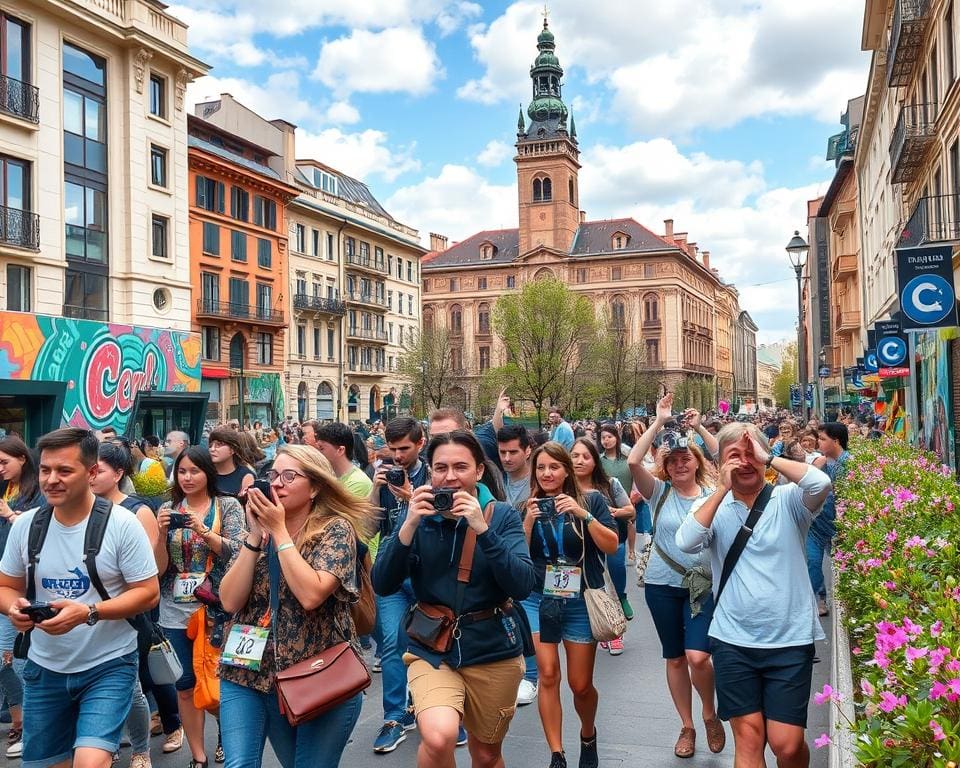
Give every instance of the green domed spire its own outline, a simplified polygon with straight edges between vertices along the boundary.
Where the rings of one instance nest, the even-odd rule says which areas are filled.
[[[568,110],[562,99],[562,82],[563,70],[555,53],[555,38],[549,26],[545,15],[543,29],[539,35],[537,45],[539,53],[530,71],[533,88],[533,99],[528,108],[527,112],[532,121],[539,123],[554,122],[565,123],[568,115]]]

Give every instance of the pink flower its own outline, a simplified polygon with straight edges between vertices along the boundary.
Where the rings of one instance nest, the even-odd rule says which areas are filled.
[[[892,543],[896,541],[898,537],[896,530],[892,530],[887,534],[885,538],[888,543]]]
[[[918,647],[908,646],[905,652],[905,657],[909,665],[911,665],[917,660],[927,655],[930,649],[924,647],[916,648]]]
[[[929,723],[929,727],[932,729],[934,741],[938,741],[942,740],[946,738],[945,734],[942,728],[936,720],[931,720]]]
[[[879,706],[882,711],[886,713],[889,713],[900,707],[905,707],[907,704],[907,698],[905,695],[898,697],[887,691],[881,692]]]
[[[935,681],[931,687],[929,695],[929,700],[937,700],[945,696],[948,690],[947,686],[939,681]]]
[[[827,746],[832,743],[830,736],[826,733],[822,733],[819,737],[816,738],[814,743],[816,748],[822,748]]]
[[[905,617],[903,621],[903,626],[906,631],[912,636],[917,636],[923,632],[923,628],[919,625],[912,622],[909,618]]]
[[[945,665],[945,669],[950,672],[960,672],[960,660],[954,659],[949,662]]]
[[[872,697],[875,693],[875,689],[873,685],[866,679],[861,679],[860,683],[860,687],[862,692],[865,696]]]
[[[943,625],[943,621],[937,620],[930,628],[930,635],[935,638],[940,636],[942,632]]]
[[[889,591],[896,591],[897,587],[896,583],[892,581],[884,581],[883,586]]]
[[[834,699],[834,692],[832,688],[829,684],[825,684],[821,692],[815,693],[814,698],[816,704],[821,705]]]

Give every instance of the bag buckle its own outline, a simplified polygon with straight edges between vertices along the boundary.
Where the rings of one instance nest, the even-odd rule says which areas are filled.
[[[311,669],[316,669],[324,665],[325,661],[321,658],[313,662],[310,666]]]

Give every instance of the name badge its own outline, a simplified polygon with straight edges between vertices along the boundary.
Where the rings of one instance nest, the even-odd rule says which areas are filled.
[[[582,569],[577,566],[547,564],[546,569],[545,581],[543,591],[544,596],[567,599],[580,597]]]
[[[197,602],[193,592],[202,584],[206,577],[205,572],[186,572],[184,573],[179,573],[175,576],[173,588],[173,599],[175,603],[190,603]]]
[[[221,662],[226,665],[247,669],[253,671],[259,671],[269,635],[269,628],[249,625],[234,624],[222,649]]]

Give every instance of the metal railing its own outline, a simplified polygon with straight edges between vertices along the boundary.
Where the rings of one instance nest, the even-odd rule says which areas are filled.
[[[280,310],[240,303],[226,302],[202,298],[197,302],[197,316],[217,317],[248,320],[276,324],[282,324],[284,320],[284,313]]]
[[[887,77],[889,86],[897,87],[909,84],[920,57],[929,18],[930,0],[895,0],[890,40],[887,58]]]
[[[351,265],[362,267],[382,272],[386,271],[385,262],[377,260],[368,256],[363,256],[356,253],[346,253],[346,262]]]
[[[960,240],[960,193],[950,195],[930,196],[919,199],[899,238],[898,247],[918,246],[929,243]]]
[[[388,335],[386,331],[384,331],[373,329],[367,329],[355,327],[348,327],[347,335],[356,338],[386,342],[388,341]]]
[[[891,165],[892,183],[912,182],[920,172],[927,150],[934,140],[936,123],[939,111],[938,103],[920,103],[918,104],[907,104],[902,107],[893,133],[889,149]]]
[[[294,309],[322,313],[338,315],[344,315],[346,310],[343,302],[339,300],[317,296],[313,296],[306,294],[296,294],[294,297]]]
[[[63,316],[67,318],[103,321],[108,320],[108,310],[91,308],[78,305],[63,304]]]
[[[369,373],[383,373],[387,371],[386,366],[374,363],[361,363],[353,361],[348,363],[348,369],[350,372]]]
[[[39,214],[5,206],[0,206],[0,242],[10,245],[39,251],[39,237],[40,231]]]
[[[386,300],[371,293],[363,293],[354,291],[345,293],[345,299],[351,302],[360,303],[386,309],[387,305]]]
[[[0,110],[33,123],[39,123],[39,91],[37,87],[5,75],[0,75]]]

